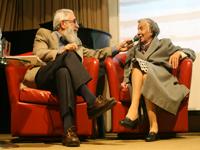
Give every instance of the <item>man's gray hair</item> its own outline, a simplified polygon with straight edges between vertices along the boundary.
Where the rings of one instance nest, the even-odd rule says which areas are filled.
[[[144,21],[148,22],[150,29],[153,35],[153,37],[158,36],[160,32],[160,30],[158,24],[156,22],[149,18],[142,18],[144,19],[139,19],[138,22],[139,23],[143,21]]]
[[[60,9],[56,11],[54,15],[53,22],[53,28],[54,30],[58,30],[60,28],[60,24],[62,20],[66,20],[69,18],[67,18],[69,14],[73,13],[73,11],[69,9]]]

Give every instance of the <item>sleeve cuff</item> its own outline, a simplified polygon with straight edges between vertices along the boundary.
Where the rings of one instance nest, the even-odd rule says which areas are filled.
[[[183,58],[187,57],[187,53],[186,55],[185,53],[181,51],[181,59],[185,59]]]
[[[116,49],[116,46],[114,46],[110,49],[112,49],[112,56],[114,56],[120,52]]]

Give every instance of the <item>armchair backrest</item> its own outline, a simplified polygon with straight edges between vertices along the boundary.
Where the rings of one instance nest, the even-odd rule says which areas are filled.
[[[177,69],[174,69],[172,70],[172,74],[178,78],[179,82],[180,83],[186,85],[189,89],[191,84],[192,70],[192,60],[188,58],[184,58],[186,59],[181,60],[179,65]],[[118,76],[118,78],[120,82],[123,81],[124,66],[126,59],[126,53],[124,53],[116,55],[113,59],[113,61],[117,70]]]
[[[20,92],[20,85],[24,78],[25,73],[28,68],[24,63],[17,60],[9,60],[9,63],[6,68],[7,82],[9,93],[10,100],[13,100],[9,103],[14,104],[12,103],[17,103],[18,100],[19,102]],[[98,77],[99,63],[98,59],[94,58],[88,58],[84,57],[83,62],[83,64],[86,69],[90,75],[91,75],[92,79],[87,85],[90,89],[93,94],[96,94],[96,89],[97,81]],[[20,54],[20,56],[32,55],[32,52],[28,52],[26,53]]]
[[[126,58],[126,53],[119,53],[121,54],[117,54],[115,57],[111,58],[106,58],[105,63],[104,61],[106,68],[107,72],[110,91],[111,96],[113,96],[118,100],[120,96],[121,84],[122,80],[123,82],[124,72],[124,66]],[[179,82],[180,83],[186,85],[189,89],[191,84],[192,70],[192,60],[188,58],[184,58],[186,59],[181,60],[178,68],[172,70],[172,74],[176,76],[178,78]]]

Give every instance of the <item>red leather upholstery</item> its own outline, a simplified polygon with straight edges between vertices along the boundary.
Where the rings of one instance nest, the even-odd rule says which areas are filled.
[[[139,127],[133,130],[127,129],[123,127],[119,124],[119,121],[124,118],[128,110],[130,103],[130,97],[129,90],[127,89],[123,89],[120,85],[123,79],[123,72],[124,74],[123,66],[125,62],[126,57],[126,53],[121,53],[112,58],[107,58],[105,61],[106,70],[107,70],[108,79],[110,94],[110,96],[115,97],[116,101],[117,99],[117,104],[113,107],[112,112],[112,132],[122,133],[123,132],[135,132],[137,133],[144,132],[148,131],[149,126],[147,121],[139,126]],[[166,111],[159,108],[157,110],[158,122],[159,128],[159,132],[187,132],[188,130],[188,102],[189,96],[187,96],[183,101],[180,106],[179,110],[176,116],[173,115]],[[172,71],[173,74],[178,77],[180,83],[184,84],[189,88],[190,88],[192,72],[192,62],[190,59],[186,58],[180,62],[178,69]]]
[[[35,89],[29,88],[20,89],[20,84],[23,79],[26,69],[25,65],[18,61],[12,59],[6,68],[6,72],[8,88],[10,101],[11,111],[11,132],[12,136],[59,136],[63,134],[63,126],[60,114],[59,107],[59,102],[57,98],[49,91]],[[77,96],[76,113],[76,122],[77,132],[79,135],[83,135],[88,136],[93,134],[93,125],[92,120],[89,119],[87,113],[87,106],[81,97]],[[83,63],[86,68],[91,75],[92,79],[88,84],[89,88],[95,95],[98,76],[99,62],[96,58],[85,58]],[[25,55],[29,55],[32,53],[27,53]]]

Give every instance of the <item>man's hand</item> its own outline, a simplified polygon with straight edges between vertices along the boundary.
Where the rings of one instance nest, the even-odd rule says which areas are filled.
[[[78,49],[78,45],[75,43],[70,43],[64,46],[64,51],[73,51]]]
[[[132,40],[131,39],[127,39],[129,40],[126,40],[122,42],[117,46],[117,50],[121,52],[127,51],[128,50],[134,46],[134,44]]]
[[[169,59],[169,64],[173,67],[171,68],[176,69],[178,67],[180,58],[181,58],[181,51],[177,51],[171,55]]]

